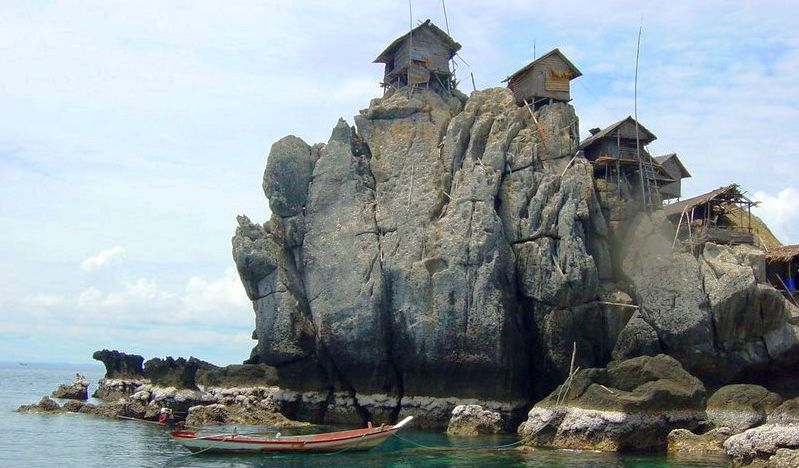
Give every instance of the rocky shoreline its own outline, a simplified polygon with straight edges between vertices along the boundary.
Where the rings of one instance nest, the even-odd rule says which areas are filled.
[[[443,429],[452,436],[474,436],[518,432],[521,451],[542,448],[612,451],[667,451],[671,456],[686,457],[725,456],[735,466],[794,466],[799,456],[799,397],[787,399],[758,385],[736,384],[720,387],[709,395],[704,384],[685,370],[676,359],[660,353],[611,363],[607,367],[577,370],[550,394],[530,409],[525,420],[516,428],[508,410],[500,404],[476,400],[420,398],[396,417],[415,415],[422,421],[418,428]],[[75,413],[114,418],[128,418],[157,421],[162,408],[168,408],[179,424],[196,427],[220,424],[267,425],[279,428],[296,428],[320,421],[320,413],[309,412],[308,408],[325,406],[325,420],[348,424],[356,408],[348,407],[349,397],[287,391],[273,385],[225,386],[222,375],[239,384],[248,382],[247,376],[264,376],[264,370],[244,365],[228,369],[189,364],[192,360],[166,358],[157,362],[170,364],[167,370],[161,369],[154,379],[161,382],[181,382],[183,388],[153,384],[144,368],[124,374],[135,378],[121,378],[114,365],[106,363],[107,371],[94,394],[102,402],[92,403],[83,400],[89,382],[79,374],[73,382],[58,387],[83,389],[61,404],[46,395],[36,404],[22,406],[16,411],[44,413]],[[389,411],[395,404],[385,394],[361,401],[377,415],[377,408]],[[214,373],[215,386],[196,384],[201,367]],[[118,353],[117,359],[128,359],[124,353]],[[207,374],[199,380],[210,381]]]

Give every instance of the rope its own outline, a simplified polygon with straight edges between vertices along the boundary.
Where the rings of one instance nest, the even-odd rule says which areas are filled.
[[[480,451],[501,450],[521,445],[531,439],[531,436],[516,441],[511,443],[494,446],[474,448],[452,447],[433,447],[422,444],[410,439],[404,438],[395,432],[393,435],[402,441],[427,450],[446,451]]]
[[[179,461],[192,456],[200,454],[212,449],[214,447],[209,447],[198,451],[183,455],[179,455],[171,458],[166,461],[165,465],[168,466],[177,461]]]

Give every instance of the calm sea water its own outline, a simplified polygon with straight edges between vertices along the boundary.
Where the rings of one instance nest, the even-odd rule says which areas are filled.
[[[468,438],[454,438],[435,433],[408,430],[401,433],[403,439],[393,438],[369,452],[301,455],[250,455],[224,456],[208,454],[189,455],[185,449],[170,440],[163,428],[142,422],[109,419],[86,415],[19,414],[13,411],[20,405],[36,402],[42,396],[50,393],[57,385],[71,380],[78,370],[92,381],[91,392],[104,371],[99,368],[82,369],[67,366],[0,364],[0,426],[5,430],[0,442],[0,467],[274,467],[325,467],[332,466],[355,467],[458,467],[477,466],[481,468],[502,467],[691,467],[726,466],[725,460],[715,458],[696,460],[668,458],[664,455],[624,455],[546,450],[524,455],[513,450],[497,451],[489,448],[514,442],[516,438],[511,436]]]

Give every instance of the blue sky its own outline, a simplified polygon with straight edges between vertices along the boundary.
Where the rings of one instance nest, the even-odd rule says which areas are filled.
[[[370,63],[386,44],[408,29],[407,1],[210,2],[0,1],[0,284],[0,360],[87,361],[95,348],[110,347],[152,356],[190,354],[219,363],[240,362],[250,354],[253,314],[233,269],[229,246],[236,214],[244,213],[260,223],[270,216],[260,183],[270,143],[289,133],[312,143],[326,140],[338,117],[350,118],[379,94],[381,66]],[[799,156],[794,133],[799,112],[799,34],[795,27],[799,14],[791,2],[640,2],[475,2],[447,1],[452,36],[462,44],[461,89],[471,92],[470,71],[480,89],[493,86],[532,58],[534,40],[538,54],[559,46],[585,74],[573,83],[573,97],[583,133],[631,114],[636,33],[643,20],[639,105],[640,121],[659,137],[650,148],[657,154],[676,151],[694,176],[685,183],[687,196],[736,181],[763,203],[758,210],[784,243],[799,243]],[[444,27],[440,0],[413,2],[413,21],[429,18]]]

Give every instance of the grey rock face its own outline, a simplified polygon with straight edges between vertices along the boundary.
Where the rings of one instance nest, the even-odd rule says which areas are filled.
[[[708,243],[700,256],[672,248],[674,232],[659,211],[650,217],[639,215],[630,226],[620,250],[622,272],[630,281],[640,308],[620,334],[613,353],[615,359],[665,352],[677,358],[687,369],[709,383],[716,384],[745,379],[755,380],[776,369],[789,369],[797,360],[797,328],[790,323],[793,306],[770,286],[758,283],[761,257],[748,246],[727,247]]]
[[[782,397],[760,386],[743,384],[727,385],[719,389],[708,399],[707,410],[708,420],[718,427],[727,427],[737,433],[764,423],[768,414],[782,403]]]
[[[662,351],[674,355],[690,370],[700,369],[706,359],[713,354],[713,331],[710,309],[707,296],[702,287],[702,278],[697,261],[690,253],[673,251],[671,226],[660,212],[656,212],[650,217],[641,214],[635,219],[625,241],[621,267],[624,274],[632,282],[639,306],[639,318],[653,329],[657,335]],[[642,337],[645,328],[638,322],[635,331],[635,337]],[[640,351],[651,352],[652,345],[645,338],[640,342],[647,347]],[[628,339],[625,335],[619,342],[628,344]],[[635,354],[628,351],[622,354]]]

